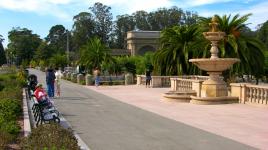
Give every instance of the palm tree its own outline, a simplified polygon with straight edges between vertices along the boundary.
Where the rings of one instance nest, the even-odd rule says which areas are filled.
[[[197,26],[193,25],[189,25],[191,26],[175,26],[171,28],[168,28],[162,31],[160,39],[161,41],[161,45],[160,50],[158,50],[155,54],[154,60],[154,64],[155,68],[159,71],[161,75],[177,75],[188,74],[190,73],[193,66],[188,62],[188,59],[193,57],[197,57],[198,56],[200,51],[199,48],[203,45],[200,39],[201,39],[200,33]]]
[[[109,61],[111,57],[110,56],[110,50],[103,44],[99,38],[94,37],[88,41],[86,45],[82,46],[80,50],[80,58],[79,63],[82,65],[86,66],[86,68],[91,70],[92,69],[97,67],[100,68],[102,63],[105,61]]]
[[[258,78],[263,73],[264,69],[264,56],[263,52],[265,49],[265,45],[260,41],[254,37],[245,36],[242,31],[246,26],[245,22],[246,22],[251,14],[247,14],[240,17],[238,14],[233,17],[225,15],[221,17],[216,15],[219,25],[219,30],[220,30],[226,33],[225,37],[219,44],[220,53],[220,57],[226,57],[239,58],[242,62],[235,64],[231,70],[227,72],[226,77],[232,74],[236,73],[240,75],[247,74],[256,75],[254,76]],[[208,27],[208,23],[210,22],[211,18],[201,18],[201,25]],[[208,29],[202,28],[206,30]]]

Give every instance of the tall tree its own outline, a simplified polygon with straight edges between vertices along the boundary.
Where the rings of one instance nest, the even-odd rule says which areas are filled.
[[[116,47],[119,48],[126,48],[125,46],[126,44],[125,39],[127,35],[128,30],[129,31],[131,31],[135,28],[135,24],[133,16],[125,15],[119,15],[118,17],[117,15],[117,20],[115,21],[114,28],[114,33],[116,37]]]
[[[168,9],[166,8],[161,8],[156,11],[152,12],[149,13],[148,17],[148,21],[151,27],[151,30],[162,30],[168,27],[172,27],[176,25],[180,25],[184,22],[183,20],[185,15],[182,9],[178,9],[178,8],[174,6]]]
[[[49,31],[49,33],[45,39],[50,47],[55,50],[53,51],[60,54],[64,54],[66,49],[67,41],[67,32],[64,26],[62,25],[55,25],[54,27],[53,25]]]
[[[29,61],[33,58],[34,54],[34,51],[37,49],[41,42],[39,35],[35,34],[32,33],[32,31],[26,28],[22,28],[18,27],[19,28],[13,28],[8,34],[9,41],[10,41],[8,45],[8,49],[12,52],[16,59],[16,64],[20,65],[23,60],[27,62],[28,61]]]
[[[267,21],[261,25],[260,26],[258,30],[257,31],[257,38],[261,40],[266,46],[268,49],[268,21]]]
[[[7,63],[6,57],[3,45],[2,44],[2,43],[4,40],[1,34],[0,37],[0,66],[6,63]]]
[[[143,30],[151,30],[150,23],[149,25],[148,18],[148,13],[145,11],[136,11],[136,12],[132,14],[136,23],[136,29]]]
[[[186,11],[184,14],[184,16],[182,20],[182,24],[190,25],[195,24],[196,24],[198,18],[198,14],[194,12]]]
[[[94,36],[95,28],[95,23],[92,14],[87,12],[80,12],[79,14],[73,17],[74,22],[73,27],[73,35],[71,39],[72,39],[74,47],[73,45],[74,52],[75,51],[79,52],[78,51],[81,47],[81,46],[85,45],[88,40]]]
[[[109,34],[111,33],[112,29],[112,13],[110,12],[111,8],[111,7],[106,6],[101,3],[97,2],[98,3],[95,3],[93,7],[89,7],[89,8],[93,15],[95,23],[96,24],[95,29],[96,35],[100,37],[101,41],[105,43],[106,44],[108,44]]]
[[[264,71],[266,78],[266,82],[268,82],[268,21],[266,21],[266,22],[260,25],[259,26],[258,30],[256,31],[257,37],[260,40],[264,43],[266,47],[266,51],[264,51],[265,61],[265,73]]]
[[[155,30],[156,31],[161,30],[167,27],[168,27],[169,18],[169,14],[168,9],[164,8],[161,8],[154,12],[150,12],[148,15],[148,22],[150,23],[151,29],[151,30]]]
[[[189,58],[193,57],[193,52],[189,52],[195,50],[199,47],[203,47],[196,41],[199,41],[198,37],[200,37],[200,33],[197,26],[191,25],[193,26],[175,26],[171,28],[168,28],[162,31],[160,41],[161,39],[161,48],[155,54],[154,65],[161,75],[176,75],[189,74],[190,72],[190,65],[188,61]],[[198,45],[198,47],[195,46]]]
[[[82,66],[83,65],[87,67],[87,69],[92,69],[96,67],[100,68],[102,63],[110,57],[109,53],[110,53],[109,49],[102,43],[100,39],[95,37],[95,38],[90,39],[87,44],[83,46],[80,50],[80,57],[81,55],[79,62]]]
[[[55,50],[50,47],[47,43],[46,41],[42,41],[39,46],[36,50],[35,52],[34,59],[38,61],[39,60],[47,60],[55,54]]]

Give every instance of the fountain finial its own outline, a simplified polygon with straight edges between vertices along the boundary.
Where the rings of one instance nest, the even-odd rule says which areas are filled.
[[[218,32],[218,21],[216,16],[213,16],[211,22],[212,23],[209,23],[210,28],[210,32]]]

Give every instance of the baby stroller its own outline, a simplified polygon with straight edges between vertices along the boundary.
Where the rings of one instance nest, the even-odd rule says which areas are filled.
[[[35,91],[33,95],[32,93],[32,99],[34,103],[32,108],[34,115],[35,120],[37,125],[45,123],[54,122],[60,122],[59,116],[59,112],[56,109],[53,104],[53,102],[47,95],[45,91],[42,87],[42,84],[38,83]]]
[[[37,76],[33,74],[32,74],[28,76],[28,91],[30,96],[32,92],[33,94],[33,90],[34,91],[36,86],[38,82],[37,80]]]

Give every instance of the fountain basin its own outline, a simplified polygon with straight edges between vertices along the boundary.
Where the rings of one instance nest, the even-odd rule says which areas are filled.
[[[196,94],[197,96],[196,91],[192,90],[187,90],[185,91],[170,91],[166,93],[163,94],[164,99],[168,101],[184,102],[189,103],[191,99],[191,96],[196,96]]]
[[[191,96],[191,101],[189,102],[193,104],[208,105],[223,104],[225,104],[238,103],[239,99],[238,101],[238,97],[225,96],[217,97],[201,97]]]
[[[240,60],[236,58],[216,58],[212,59],[208,58],[200,58],[198,59],[190,59],[189,62],[191,62],[196,65],[196,66],[202,70],[204,70],[208,72],[221,72],[230,68],[234,63],[239,62],[240,62]]]

